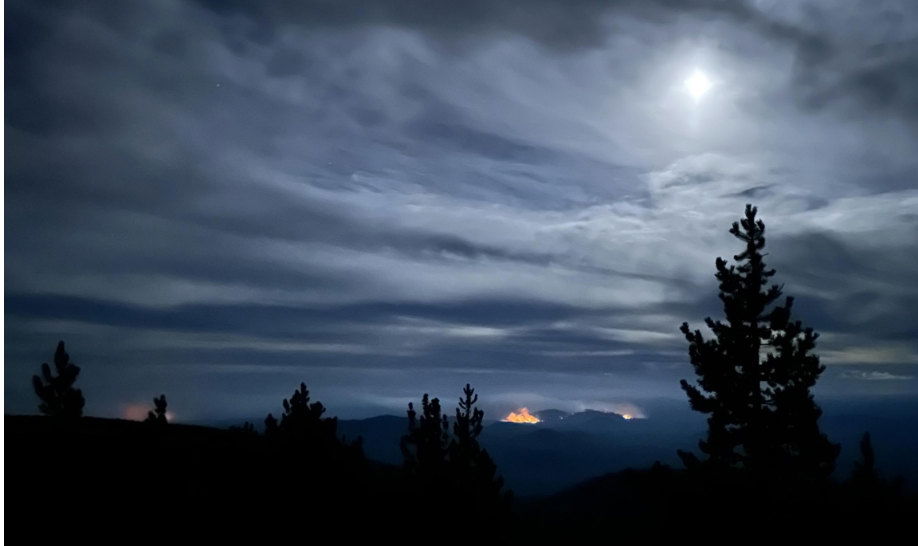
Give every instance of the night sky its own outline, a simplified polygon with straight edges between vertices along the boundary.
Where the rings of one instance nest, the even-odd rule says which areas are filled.
[[[303,380],[333,414],[348,417],[401,412],[424,392],[453,401],[467,381],[477,388],[489,418],[516,407],[614,410],[630,403],[644,409],[660,398],[686,400],[677,380],[694,377],[678,325],[721,316],[713,267],[716,256],[732,258],[741,248],[727,230],[750,202],[767,225],[769,263],[796,303],[795,316],[821,334],[816,348],[827,368],[816,388],[821,399],[918,393],[918,7],[913,1],[550,1],[234,2],[228,1],[64,2],[6,1],[5,88],[5,412],[36,413],[38,404],[29,381],[62,338],[77,366],[89,416],[142,416],[161,392],[179,422],[259,417],[272,410]],[[710,87],[693,95],[687,79]]]

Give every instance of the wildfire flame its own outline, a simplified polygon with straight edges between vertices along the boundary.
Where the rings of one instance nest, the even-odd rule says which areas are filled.
[[[533,424],[541,422],[536,416],[532,415],[526,407],[522,407],[516,412],[511,412],[501,421],[515,423],[526,423]]]

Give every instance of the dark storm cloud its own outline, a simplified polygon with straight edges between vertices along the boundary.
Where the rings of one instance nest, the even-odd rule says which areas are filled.
[[[7,8],[6,81],[7,408],[25,412],[33,407],[27,380],[60,337],[83,362],[92,411],[109,413],[150,384],[175,394],[189,416],[223,412],[231,393],[254,412],[305,377],[331,399],[349,407],[403,407],[403,397],[485,376],[497,401],[628,402],[627,397],[680,396],[677,379],[688,374],[678,324],[718,315],[712,260],[738,250],[726,230],[748,200],[756,201],[769,227],[770,257],[802,317],[820,332],[824,361],[852,373],[832,372],[841,392],[863,383],[911,386],[910,380],[866,381],[872,378],[918,376],[906,369],[866,370],[856,366],[908,366],[916,362],[914,309],[918,220],[913,129],[916,20],[905,4],[889,3],[869,25],[831,3],[795,5],[713,1],[523,2],[173,2],[149,3],[12,2]],[[718,78],[708,101],[693,105],[678,86],[696,64]]]

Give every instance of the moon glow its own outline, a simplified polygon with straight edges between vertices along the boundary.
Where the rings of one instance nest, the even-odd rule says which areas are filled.
[[[701,99],[710,89],[713,86],[711,80],[701,71],[696,69],[684,82],[685,90],[697,101]]]

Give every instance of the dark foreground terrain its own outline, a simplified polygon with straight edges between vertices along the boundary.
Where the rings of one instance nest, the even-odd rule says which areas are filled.
[[[393,469],[368,462],[360,456],[326,457],[316,453],[294,453],[252,432],[173,424],[163,426],[131,421],[83,417],[73,423],[61,423],[52,418],[33,416],[6,416],[6,526],[8,537],[23,531],[47,538],[56,535],[133,539],[149,534],[198,532],[211,537],[305,537],[322,530],[331,531],[348,522],[348,536],[370,535],[395,512],[392,499],[403,497]]]
[[[517,500],[498,518],[447,496],[430,498],[413,486],[399,466],[369,462],[358,448],[326,452],[280,443],[253,432],[171,424],[164,425],[85,417],[70,423],[38,416],[6,416],[6,537],[26,536],[38,542],[84,539],[125,543],[152,538],[179,540],[193,536],[229,542],[287,540],[328,542],[390,538],[413,542],[500,541],[515,543],[575,543],[632,539],[648,543],[677,541],[712,543],[750,543],[849,540],[859,535],[877,541],[903,529],[910,535],[918,510],[915,499],[884,479],[836,482],[761,480],[738,474],[689,473],[661,465],[600,476],[554,495]]]

